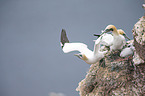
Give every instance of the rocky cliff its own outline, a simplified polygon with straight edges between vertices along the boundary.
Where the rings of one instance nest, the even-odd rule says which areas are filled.
[[[120,51],[118,51],[108,52],[104,58],[99,62],[96,64],[91,65],[89,70],[85,78],[80,82],[78,87],[75,89],[80,92],[80,96],[145,96],[145,16],[144,16],[139,19],[139,20],[134,26],[133,30],[132,31],[134,38],[134,39],[127,42],[126,47],[129,44],[133,43],[134,47],[135,47],[134,54],[123,58],[121,57],[120,56]]]

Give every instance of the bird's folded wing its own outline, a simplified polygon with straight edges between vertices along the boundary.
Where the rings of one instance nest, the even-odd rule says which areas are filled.
[[[65,43],[63,49],[61,49],[65,52],[64,53],[72,52],[70,51],[74,51],[85,52],[83,51],[88,50],[87,45],[82,43]]]
[[[104,34],[104,35],[101,41],[101,44],[108,46],[111,46],[113,43],[113,36],[110,34]]]

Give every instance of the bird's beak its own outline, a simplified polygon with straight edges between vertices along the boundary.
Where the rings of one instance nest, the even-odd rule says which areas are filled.
[[[102,33],[99,35],[95,34],[93,35],[99,37],[105,33],[107,33],[107,31],[105,30],[101,30]]]
[[[74,56],[79,56],[79,54],[74,54]]]
[[[74,54],[75,57],[76,55],[79,59],[83,59],[80,57],[80,54]]]
[[[103,32],[99,35],[95,34],[93,35],[99,37],[105,33],[112,31],[114,29],[110,28],[112,29],[107,29],[101,31]]]
[[[122,35],[129,40],[132,40],[125,34]]]
[[[102,35],[105,33],[107,33],[113,30],[110,29],[104,29],[106,30],[102,30],[101,36]]]
[[[74,56],[78,56],[76,57],[80,58],[79,54],[74,54]]]
[[[101,32],[106,33],[112,31],[112,27],[111,29],[106,29]]]

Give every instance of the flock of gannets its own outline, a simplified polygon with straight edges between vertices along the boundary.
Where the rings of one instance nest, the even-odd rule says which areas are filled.
[[[126,42],[125,38],[129,39],[130,40],[126,35],[124,31],[121,29],[116,30],[118,29],[113,25],[109,25],[104,29],[106,30],[102,31],[101,35],[95,35],[94,33],[94,36],[99,36],[99,37],[96,41],[95,39],[94,50],[92,51],[89,49],[88,49],[86,44],[80,43],[70,43],[67,37],[66,32],[63,28],[61,34],[61,46],[64,53],[68,53],[74,51],[79,51],[80,53],[74,55],[76,56],[83,60],[88,64],[94,64],[101,60],[109,50],[101,51],[101,49],[100,45],[107,46],[109,47],[110,51],[117,50],[122,50],[120,54],[120,57],[125,57],[133,54],[134,49],[133,45],[127,46],[128,47],[124,48],[125,44],[126,46]],[[112,31],[112,34],[106,34],[111,31]]]
[[[102,34],[112,31],[112,35],[113,37],[110,36],[110,38],[113,38],[111,42],[113,44],[110,45],[110,49],[111,51],[114,50],[122,49],[123,47],[124,45],[125,47],[126,42],[125,38],[122,34],[124,33],[124,31],[120,29],[118,31],[117,28],[113,25],[108,25],[105,29]]]

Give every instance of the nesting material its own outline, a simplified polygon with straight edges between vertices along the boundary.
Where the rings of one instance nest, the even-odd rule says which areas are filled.
[[[107,54],[104,58],[103,62],[98,62],[97,64],[93,64],[91,65],[89,70],[87,73],[86,77],[80,82],[78,87],[75,89],[80,92],[80,96],[107,96],[105,95],[114,96],[143,96],[143,95],[145,91],[145,83],[144,85],[145,75],[144,77],[145,68],[144,66],[140,67],[138,66],[135,68],[132,61],[133,56],[131,56],[123,58],[119,56],[120,52],[121,51],[114,51],[112,54],[112,52]],[[103,65],[101,64],[105,64],[105,67],[102,67],[98,65]],[[143,79],[138,79],[141,78]],[[140,70],[142,71],[139,71]]]

